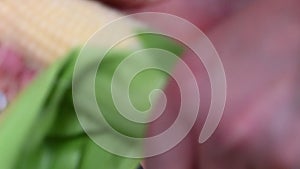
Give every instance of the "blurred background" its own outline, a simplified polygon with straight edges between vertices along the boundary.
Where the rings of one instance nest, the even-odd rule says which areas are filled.
[[[29,0],[25,1],[13,0],[2,0],[0,4],[0,142],[0,168],[6,169],[21,168],[59,168],[63,169],[80,168],[84,169],[95,168],[130,168],[134,169],[142,166],[146,169],[230,169],[283,169],[300,167],[300,114],[299,109],[300,101],[299,84],[300,46],[300,0],[143,0],[139,1],[129,0],[63,0]],[[24,135],[27,123],[22,131],[23,122],[31,117],[25,113],[32,110],[27,108],[29,104],[46,106],[49,102],[38,102],[38,94],[27,98],[21,95],[30,95],[30,86],[37,88],[38,84],[33,86],[32,82],[38,75],[56,64],[75,48],[83,45],[98,28],[121,16],[138,12],[160,12],[172,14],[183,18],[191,22],[204,32],[214,45],[223,63],[227,80],[227,100],[223,117],[216,131],[210,139],[202,145],[198,143],[199,134],[205,121],[210,104],[211,92],[209,79],[205,68],[194,53],[187,48],[181,57],[190,67],[196,78],[201,96],[200,109],[196,124],[186,138],[170,151],[157,156],[145,159],[127,159],[109,154],[103,150],[97,151],[98,146],[87,140],[87,136],[80,129],[74,130],[75,125],[66,125],[62,115],[56,120],[51,121],[51,130],[31,130],[30,126]],[[163,131],[171,125],[177,117],[180,106],[180,91],[174,80],[170,79],[166,86],[165,91],[168,102],[163,116],[154,122],[150,123],[146,133],[151,136]],[[36,134],[50,131],[55,132],[42,150],[40,142],[47,134]],[[183,28],[170,27],[169,32],[178,31],[185,32],[187,38],[193,39],[194,35]],[[186,80],[187,85],[192,82],[189,78],[180,73],[181,67],[174,65],[173,71]],[[65,112],[75,111],[64,103],[56,107]],[[49,87],[48,92],[54,93],[52,89],[57,87],[60,82],[54,80],[51,84],[56,87]],[[135,49],[136,44],[122,46],[122,49]],[[81,158],[81,155],[93,150],[94,154]],[[136,21],[132,21],[127,28],[131,30]],[[65,119],[77,118],[73,115],[67,115]],[[157,143],[156,147],[168,143],[167,138],[164,143]],[[54,148],[56,153],[44,153]],[[137,20],[137,22],[146,24],[147,20]],[[38,115],[45,119],[51,119],[51,117]],[[29,126],[37,121],[28,121]],[[80,134],[84,135],[83,141],[76,138],[83,138]],[[42,138],[35,140],[35,136]],[[31,152],[31,148],[38,151]],[[68,126],[72,128],[69,133]],[[69,90],[63,95],[68,95]],[[12,136],[16,134],[21,137]]]

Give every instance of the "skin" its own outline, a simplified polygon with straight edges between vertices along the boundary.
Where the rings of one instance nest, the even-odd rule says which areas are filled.
[[[299,160],[300,152],[300,123],[299,104],[300,96],[299,90],[300,38],[300,1],[294,0],[270,0],[242,1],[201,1],[192,0],[188,3],[183,0],[169,0],[156,5],[134,10],[128,12],[153,11],[160,11],[175,14],[191,21],[205,32],[216,48],[223,62],[227,78],[227,103],[222,120],[213,136],[203,144],[199,144],[197,140],[205,119],[210,101],[210,86],[206,71],[201,64],[190,51],[185,54],[184,59],[196,76],[201,96],[201,106],[196,124],[190,133],[181,143],[171,150],[161,155],[146,159],[146,169],[153,169],[209,169],[269,169],[275,169],[296,168],[300,166]],[[155,122],[150,124],[149,135],[154,135],[168,128],[176,118],[180,103],[180,94],[175,82],[171,80],[165,91],[168,99],[168,104],[163,116]],[[185,83],[191,83],[191,78],[180,74],[180,67],[176,67],[175,72],[185,79]],[[157,143],[156,147],[164,143]],[[171,140],[166,139],[165,144]]]

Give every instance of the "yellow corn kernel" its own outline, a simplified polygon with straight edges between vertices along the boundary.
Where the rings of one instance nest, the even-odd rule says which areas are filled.
[[[57,59],[63,56],[72,48],[82,45],[102,26],[123,15],[107,7],[95,2],[84,0],[12,0],[0,0],[0,43],[9,43],[14,45],[22,52],[25,57],[25,60],[30,61],[34,60],[36,62],[43,65],[49,65]],[[130,28],[129,24],[124,26]]]

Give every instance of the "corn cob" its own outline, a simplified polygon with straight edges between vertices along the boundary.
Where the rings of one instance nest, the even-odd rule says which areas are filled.
[[[28,0],[24,1],[20,0],[0,0],[0,43],[7,43],[15,45],[24,56],[26,62],[36,62],[40,65],[48,65],[52,63],[57,59],[65,55],[70,49],[84,44],[100,27],[123,15],[113,10],[98,3],[84,0]],[[130,28],[132,24],[122,26],[122,29]]]

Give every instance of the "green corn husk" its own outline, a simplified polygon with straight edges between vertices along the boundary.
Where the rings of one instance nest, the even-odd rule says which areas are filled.
[[[97,168],[102,169],[136,169],[141,159],[131,159],[111,154],[95,144],[86,134],[80,125],[75,112],[72,99],[72,79],[74,67],[79,50],[73,50],[65,60],[55,63],[48,69],[40,74],[20,95],[17,99],[6,111],[0,122],[0,169],[92,169]],[[114,72],[115,67],[125,58],[130,51],[116,51],[108,53],[102,62],[96,78],[96,86],[101,89],[95,91],[99,104],[103,104],[103,112],[116,130],[124,134],[136,137],[142,137],[145,133],[146,125],[137,124],[127,121],[119,115],[114,106],[109,88],[111,81],[111,77]],[[139,109],[143,110],[149,108],[148,94],[152,89],[163,88],[168,76],[164,73],[160,71],[147,71],[144,75],[136,79],[132,87],[130,94],[134,105]],[[153,35],[142,35],[138,37],[145,48],[157,48],[164,49],[179,55],[182,51],[182,47],[161,36]],[[88,100],[83,99],[81,105],[87,108],[89,104]],[[94,134],[103,135],[103,131],[99,130]],[[85,94],[83,90],[81,94],[84,98]],[[174,62],[169,65],[171,69]],[[153,61],[150,56],[148,61]],[[126,78],[126,72],[124,72],[124,78]],[[90,65],[86,65],[87,69]]]

